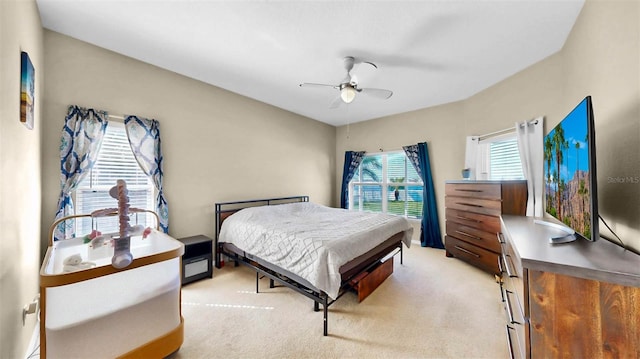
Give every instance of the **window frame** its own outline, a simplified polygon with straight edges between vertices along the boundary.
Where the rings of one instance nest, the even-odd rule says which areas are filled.
[[[513,131],[500,135],[481,140],[478,143],[478,150],[481,155],[477,158],[483,162],[476,164],[476,168],[482,170],[486,170],[486,172],[482,172],[478,171],[480,176],[476,175],[477,179],[485,180],[508,181],[517,181],[525,179],[524,172],[521,161],[520,150],[518,146],[517,132]],[[495,177],[491,170],[492,166],[491,157],[491,144],[507,141],[515,141],[515,149],[517,152],[517,158],[521,168],[519,168],[521,176],[518,178],[514,177],[506,178],[502,177],[502,178]],[[483,150],[480,146],[484,146]]]
[[[424,183],[420,177],[418,182],[407,181],[409,166],[413,166],[403,150],[394,151],[371,153],[364,154],[361,165],[357,169],[358,173],[354,177],[349,183],[348,187],[349,203],[349,210],[358,211],[368,211],[363,208],[364,198],[363,194],[358,196],[358,206],[354,206],[355,186],[377,186],[381,187],[381,212],[369,211],[375,213],[382,213],[401,216],[408,219],[421,220],[422,216],[410,216],[408,213],[408,201],[408,187],[413,186],[420,186],[424,190]],[[367,157],[375,157],[381,155],[381,178],[379,182],[367,181],[362,181],[362,165]],[[389,169],[389,155],[403,154],[404,158],[404,182],[391,182],[388,171]],[[389,203],[390,187],[405,187],[404,210],[404,214],[400,214],[389,212]],[[361,181],[355,181],[356,177]]]

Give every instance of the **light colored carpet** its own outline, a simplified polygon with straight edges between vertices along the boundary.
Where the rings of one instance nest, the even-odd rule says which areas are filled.
[[[399,264],[399,255],[395,257],[394,272],[379,288],[360,304],[355,293],[347,293],[329,308],[329,336],[323,337],[322,312],[313,312],[313,301],[285,287],[268,289],[268,279],[260,279],[261,293],[255,294],[255,273],[243,266],[235,267],[228,264],[220,270],[214,270],[214,277],[189,284],[182,288],[182,311],[185,323],[185,340],[180,350],[171,355],[169,359],[198,358],[457,358],[508,358],[505,331],[505,317],[498,286],[492,276],[459,260],[445,257],[444,251],[420,247],[418,243],[413,243],[411,248],[404,251],[404,265]]]

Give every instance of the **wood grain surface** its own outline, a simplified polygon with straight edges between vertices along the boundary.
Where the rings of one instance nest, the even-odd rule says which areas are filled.
[[[640,358],[640,288],[578,278],[549,272],[529,271],[530,292],[529,297],[530,312],[531,358]]]

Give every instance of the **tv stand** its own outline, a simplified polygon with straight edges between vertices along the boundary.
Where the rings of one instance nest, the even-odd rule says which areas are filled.
[[[576,235],[574,230],[564,225],[554,223],[536,219],[534,222],[536,224],[542,225],[558,229],[566,233],[565,235],[559,236],[549,236],[549,242],[553,244],[559,244],[572,242],[578,239],[577,235]]]
[[[607,240],[590,241],[580,240],[567,245],[553,246],[548,244],[547,239],[557,233],[556,229],[534,223],[534,218],[522,216],[502,215],[501,220],[501,234],[499,238],[503,252],[500,257],[501,277],[501,296],[506,313],[505,326],[511,357],[528,359],[543,358],[638,358],[640,343],[640,304],[640,256]]]

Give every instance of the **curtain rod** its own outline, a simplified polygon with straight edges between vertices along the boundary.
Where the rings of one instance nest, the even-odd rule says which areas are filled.
[[[403,151],[403,148],[393,149],[387,149],[379,148],[379,152],[378,153],[390,152],[394,152]],[[371,153],[374,154],[376,153]]]
[[[509,128],[497,131],[482,135],[475,137],[479,140],[483,140],[500,135],[508,133],[513,132],[516,130],[512,127],[513,128]],[[535,120],[527,121],[527,125],[536,125],[538,124],[538,120],[536,118]],[[519,126],[523,128],[523,123],[520,123]]]
[[[117,119],[122,120],[124,120],[124,116],[120,115],[116,115],[108,114],[108,117]]]

